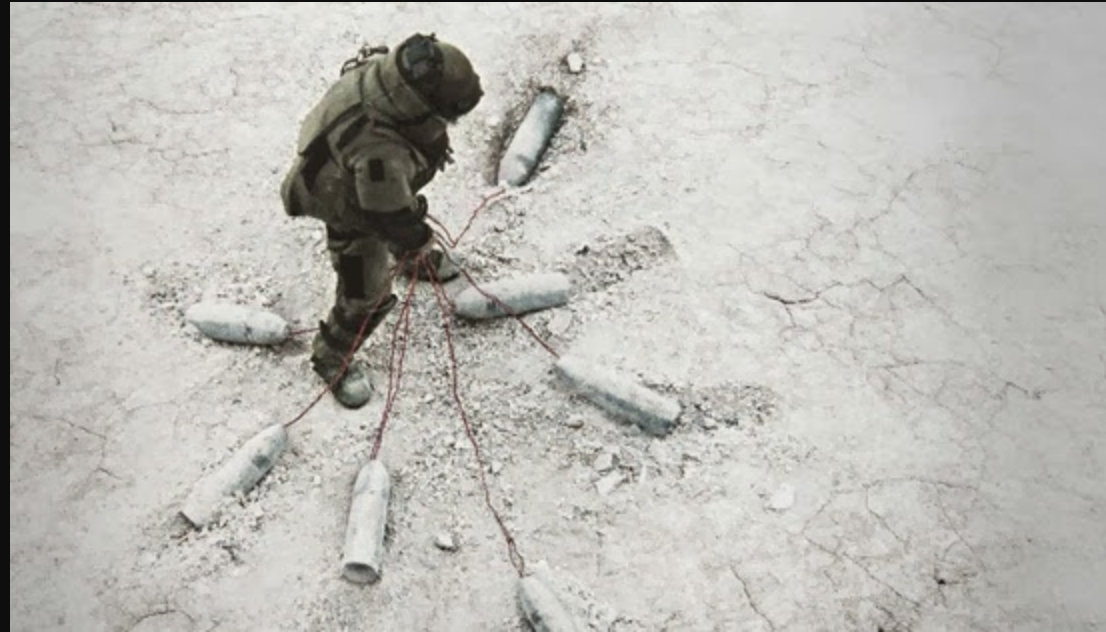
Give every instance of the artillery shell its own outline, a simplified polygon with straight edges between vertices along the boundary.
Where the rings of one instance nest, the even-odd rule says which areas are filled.
[[[290,334],[289,324],[277,314],[263,309],[233,304],[209,302],[194,305],[186,311],[185,319],[208,337],[225,342],[253,345],[277,345],[287,340]]]
[[[518,583],[518,598],[519,604],[527,620],[536,632],[578,632],[583,629],[569,611],[561,602],[556,594],[546,581],[536,575],[529,575],[520,579]]]
[[[544,154],[564,112],[564,99],[551,90],[543,88],[536,96],[523,120],[515,132],[500,162],[497,179],[499,183],[511,186],[520,186],[529,180]]]
[[[381,578],[385,544],[385,535],[391,491],[390,475],[380,460],[372,460],[362,467],[355,480],[348,519],[342,563],[342,574],[349,581],[360,584],[376,583]]]
[[[244,444],[218,469],[200,481],[185,502],[180,513],[196,528],[201,528],[219,518],[225,504],[236,494],[248,492],[271,470],[287,445],[288,433],[283,424],[275,424],[261,431]]]
[[[498,318],[514,313],[518,315],[565,305],[569,301],[570,281],[566,275],[558,273],[545,273],[541,274],[526,275],[491,282],[479,288],[469,286],[457,296],[454,302],[455,313],[465,318],[476,320]]]
[[[656,436],[668,435],[675,426],[682,411],[682,406],[678,401],[661,395],[614,371],[601,367],[577,357],[566,357],[558,360],[555,370],[571,389],[582,395],[606,412],[632,422],[647,433]]]

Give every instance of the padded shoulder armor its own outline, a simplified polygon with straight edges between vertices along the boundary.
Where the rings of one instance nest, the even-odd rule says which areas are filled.
[[[306,156],[310,147],[317,141],[323,138],[352,111],[363,107],[362,82],[363,73],[372,68],[373,62],[362,67],[344,74],[330,87],[322,99],[308,114],[303,122],[297,144],[297,152]]]

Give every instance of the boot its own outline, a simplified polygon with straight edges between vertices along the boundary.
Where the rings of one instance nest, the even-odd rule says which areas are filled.
[[[340,330],[336,331],[325,322],[320,322],[319,331],[314,342],[314,352],[311,359],[313,369],[330,387],[335,399],[343,406],[350,409],[359,409],[370,401],[375,390],[368,370],[363,363],[355,358],[356,351],[350,354],[356,331],[350,335]],[[373,313],[365,327],[361,343],[367,340],[397,303],[397,297],[393,295]],[[342,366],[347,354],[351,355],[348,365],[343,373]]]
[[[460,270],[444,252],[435,248],[426,255],[425,260],[436,272],[436,277],[439,282],[444,283],[460,276]],[[404,261],[401,265],[401,273],[408,278],[415,276],[416,266],[414,261]],[[428,282],[433,281],[434,277],[430,275],[425,264],[418,268],[418,280]]]
[[[313,368],[326,384],[331,385],[331,392],[337,401],[343,406],[349,409],[359,409],[368,403],[371,399],[375,388],[367,369],[359,360],[351,360],[342,377],[338,377],[341,367],[341,359],[337,363],[313,357],[312,362]]]

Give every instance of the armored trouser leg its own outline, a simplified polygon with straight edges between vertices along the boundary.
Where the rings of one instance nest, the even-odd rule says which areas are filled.
[[[343,377],[332,389],[338,401],[349,408],[357,408],[365,404],[371,396],[372,387],[365,369],[351,359],[394,307],[397,301],[393,293],[389,267],[391,260],[386,245],[378,239],[367,237],[342,238],[333,231],[328,231],[328,245],[332,265],[337,277],[334,302],[325,321],[321,322],[319,331],[314,340],[312,362],[316,372],[330,384]],[[343,375],[342,369],[348,358],[349,362]]]

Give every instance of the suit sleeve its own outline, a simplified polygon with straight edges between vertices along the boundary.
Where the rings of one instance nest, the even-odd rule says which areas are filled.
[[[365,222],[374,228],[401,251],[414,250],[426,243],[432,236],[432,230],[425,221],[427,211],[425,198],[412,190],[411,183],[415,174],[416,166],[406,154],[389,147],[382,147],[381,150],[360,152],[354,159],[352,164],[358,205]]]

